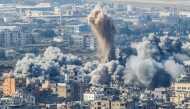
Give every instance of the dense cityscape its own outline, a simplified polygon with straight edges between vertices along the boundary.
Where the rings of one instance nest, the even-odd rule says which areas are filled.
[[[168,1],[156,0],[152,1],[146,0],[142,1],[138,0],[134,1],[126,0],[105,0],[101,1],[89,0],[0,0],[0,109],[190,109],[190,12],[190,3],[184,0],[180,1]]]

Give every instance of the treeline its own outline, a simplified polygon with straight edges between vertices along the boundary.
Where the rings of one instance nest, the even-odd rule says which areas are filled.
[[[151,22],[149,23],[145,26],[138,28],[139,27],[135,28],[129,28],[132,27],[132,24],[130,23],[125,24],[118,27],[118,30],[120,34],[127,34],[128,36],[133,35],[145,35],[151,33],[149,32],[157,34],[159,36],[163,36],[166,31],[169,36],[183,35],[187,35],[190,31],[190,20],[188,20],[180,19],[178,23],[179,24],[173,25],[175,26],[166,25],[162,23],[153,23]]]

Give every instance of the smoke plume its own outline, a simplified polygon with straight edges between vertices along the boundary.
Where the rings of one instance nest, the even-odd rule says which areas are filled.
[[[104,61],[105,63],[116,59],[115,53],[114,36],[116,33],[116,29],[113,23],[113,21],[111,17],[106,14],[100,9],[96,9],[92,10],[88,17],[88,22],[91,26],[96,35],[97,38],[99,43],[99,47],[101,51],[101,53],[103,56]]]
[[[13,74],[18,77],[25,77],[29,78],[33,81],[42,82],[46,79],[57,81],[57,82],[64,81],[64,75],[72,71],[84,74],[90,79],[90,84],[96,85],[109,84],[112,80],[120,82],[122,81],[126,84],[133,83],[139,83],[144,86],[151,89],[158,87],[166,87],[170,86],[171,82],[175,80],[175,78],[181,74],[186,73],[183,65],[183,61],[188,59],[189,57],[182,53],[182,48],[181,50],[182,43],[178,38],[168,37],[169,36],[158,37],[151,33],[148,37],[143,37],[142,40],[135,49],[129,47],[123,48],[120,51],[118,60],[115,55],[114,35],[116,34],[116,30],[111,17],[106,14],[100,9],[94,9],[88,17],[88,21],[94,31],[99,42],[99,44],[105,63],[101,63],[97,61],[89,62],[82,64],[82,60],[77,57],[70,54],[63,54],[59,48],[53,47],[48,47],[45,52],[43,56],[36,56],[33,54],[26,54],[25,57],[17,62],[14,73]]]
[[[91,83],[94,84],[102,84],[109,83],[112,76],[113,77],[117,77],[118,82],[119,81],[124,81],[125,84],[134,83],[139,83],[142,85],[151,89],[158,87],[166,87],[170,86],[171,82],[176,79],[176,77],[180,75],[181,74],[185,73],[185,69],[182,63],[182,61],[183,61],[189,58],[181,52],[181,45],[182,45],[179,39],[175,38],[171,38],[167,36],[162,37],[158,37],[151,33],[148,37],[144,37],[135,50],[129,47],[121,49],[120,52],[119,62],[116,60],[108,62],[105,64],[100,64],[96,67],[98,68],[93,68],[94,70],[90,72],[91,78]],[[124,63],[125,61],[125,65],[123,65]]]
[[[55,79],[63,77],[65,73],[68,73],[72,65],[77,66],[75,67],[82,65],[82,60],[77,57],[70,54],[63,54],[59,48],[53,47],[48,47],[44,53],[44,57],[38,56],[37,57],[33,54],[26,54],[24,58],[23,59],[18,61],[17,63],[13,74],[17,77],[26,77],[30,79],[34,82],[42,82],[46,79],[54,80]]]

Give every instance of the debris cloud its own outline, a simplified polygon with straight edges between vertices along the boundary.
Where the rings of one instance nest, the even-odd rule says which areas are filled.
[[[99,9],[96,9],[92,10],[90,14],[88,16],[88,23],[91,25],[92,29],[96,35],[97,38],[99,43],[99,47],[101,51],[101,53],[103,57],[104,63],[108,62],[112,60],[115,60],[116,58],[115,53],[114,36],[117,32],[116,31],[115,24],[114,26],[113,20],[110,16],[103,12],[103,10]]]

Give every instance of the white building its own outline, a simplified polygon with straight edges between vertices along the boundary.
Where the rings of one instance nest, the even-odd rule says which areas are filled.
[[[80,81],[84,82],[85,79],[84,78],[86,75],[84,73],[80,72],[70,72],[72,73],[65,74],[65,81]]]
[[[132,11],[132,6],[131,5],[127,5],[127,11]]]
[[[100,92],[96,91],[93,92],[88,93],[84,93],[83,95],[84,101],[98,100],[104,97],[104,94]]]
[[[60,9],[60,7],[55,7],[54,10],[54,14],[58,15],[61,14]]]
[[[190,11],[180,11],[180,13],[179,13],[181,16],[185,16],[190,17]]]

